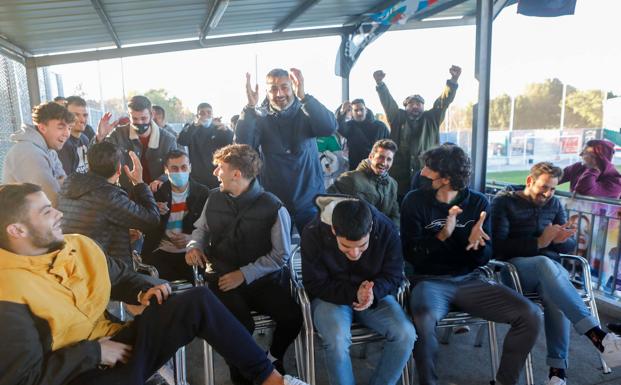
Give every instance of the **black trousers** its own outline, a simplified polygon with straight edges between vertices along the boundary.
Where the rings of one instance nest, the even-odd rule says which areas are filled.
[[[112,368],[91,370],[83,373],[69,383],[72,385],[141,385],[156,371],[175,354],[178,348],[186,345],[196,337],[203,338],[220,354],[229,362],[233,363],[245,376],[260,384],[267,379],[274,369],[266,354],[255,342],[247,331],[211,292],[207,287],[197,287],[171,297],[161,305],[151,305],[128,326],[111,339],[133,345],[132,356],[128,364],[119,364]]]

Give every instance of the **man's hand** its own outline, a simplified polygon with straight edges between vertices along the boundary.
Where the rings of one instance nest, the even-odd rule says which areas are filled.
[[[483,228],[483,224],[485,220],[486,216],[486,212],[482,210],[479,220],[476,222],[471,231],[468,240],[468,245],[465,250],[477,250],[481,247],[485,247],[485,240],[490,240],[490,237],[484,232]]]
[[[157,192],[164,182],[160,180],[156,179],[149,184],[149,187],[153,193]]]
[[[455,218],[464,211],[460,207],[455,205],[450,208],[446,220],[445,224],[443,229],[435,236],[442,241],[444,241],[449,238],[452,234],[455,228],[457,219]]]
[[[292,83],[294,92],[297,97],[301,100],[305,98],[304,79],[302,73],[299,69],[295,68],[290,68],[290,79]]]
[[[208,261],[207,257],[200,248],[196,247],[192,247],[186,251],[185,258],[187,264],[191,266],[199,266],[204,269]]]
[[[251,77],[250,73],[246,73],[246,93],[248,102],[248,106],[254,107],[257,105],[259,96],[258,95],[258,84],[255,84],[255,87],[253,91],[253,89],[250,81]]]
[[[112,117],[112,113],[106,112],[100,120],[98,125],[96,137],[96,142],[100,142],[112,132],[112,131],[118,124],[118,120],[111,122],[110,121]]]
[[[133,151],[129,151],[129,155],[132,161],[132,168],[131,172],[129,168],[126,164],[124,167],[125,174],[126,174],[134,186],[143,182],[143,169],[140,160],[137,156]]]
[[[374,283],[372,281],[368,281],[364,280],[361,284],[358,290],[357,295],[357,302],[353,302],[353,309],[357,311],[361,311],[369,308],[372,304],[374,299],[373,290]]]
[[[136,241],[141,238],[143,234],[142,233],[140,230],[136,229],[129,229],[130,241],[132,243]]]
[[[245,279],[241,270],[236,270],[229,273],[225,274],[219,278],[218,283],[219,289],[224,292],[229,291],[238,287],[245,281]]]
[[[174,233],[169,236],[170,241],[174,244],[173,245],[179,249],[185,249],[187,245],[191,239],[191,235],[190,234],[180,233]]]
[[[558,225],[548,224],[550,225],[546,226],[543,232],[537,239],[537,245],[539,249],[541,249],[549,246],[551,242],[555,239],[558,234],[560,230],[560,226]]]
[[[449,70],[449,72],[451,76],[451,81],[456,82],[457,82],[460,76],[462,71],[461,67],[454,65],[453,64]]]
[[[109,367],[113,367],[119,362],[126,364],[129,360],[131,356],[132,350],[132,346],[110,340],[110,337],[105,337],[98,340],[100,345],[101,355],[101,359],[100,364]]]
[[[345,101],[341,106],[339,111],[340,115],[345,115],[350,112],[352,108],[351,103],[350,101]]]
[[[556,244],[563,243],[568,239],[575,235],[576,231],[575,225],[574,221],[571,221],[559,226],[559,230],[557,236],[553,239],[552,243]]]
[[[373,77],[376,83],[376,84],[380,84],[382,82],[386,75],[382,70],[377,70],[373,73]]]
[[[163,284],[152,287],[140,296],[139,301],[143,306],[149,306],[151,297],[156,297],[158,304],[162,304],[168,297],[172,292],[171,288],[168,283]]]

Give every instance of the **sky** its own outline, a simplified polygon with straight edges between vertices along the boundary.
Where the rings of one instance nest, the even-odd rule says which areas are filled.
[[[265,74],[272,68],[300,68],[304,76],[306,92],[314,96],[332,111],[341,103],[341,78],[334,75],[334,65],[340,37],[327,37],[195,50],[84,63],[55,66],[49,68],[63,77],[65,95],[73,94],[79,87],[92,99],[119,97],[130,92],[141,93],[153,88],[163,88],[183,101],[184,106],[193,111],[200,102],[207,101],[214,107],[214,114],[227,119],[240,111],[246,103],[245,88],[245,73],[250,71],[254,83],[258,72],[260,93],[265,94]],[[621,0],[578,0],[575,15],[552,18],[528,17],[516,14],[516,5],[505,8],[493,23],[491,88],[492,97],[504,93],[517,96],[528,84],[555,77],[580,89],[600,89],[621,94],[621,46],[617,41]],[[397,101],[403,100],[409,94],[420,93],[430,104],[441,91],[451,65],[460,65],[463,70],[454,105],[463,106],[477,99],[478,83],[474,77],[475,26],[387,32],[365,49],[350,74],[350,98],[363,98],[373,111],[382,112],[372,76],[373,71],[381,69],[387,74],[385,81]]]

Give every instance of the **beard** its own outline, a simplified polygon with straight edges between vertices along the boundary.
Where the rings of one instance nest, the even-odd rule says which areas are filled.
[[[63,248],[65,244],[64,238],[61,237],[60,239],[56,237],[51,229],[45,231],[41,231],[37,229],[29,223],[26,224],[28,230],[32,237],[32,245],[38,248],[43,248],[47,249],[47,252],[51,252],[59,250]]]

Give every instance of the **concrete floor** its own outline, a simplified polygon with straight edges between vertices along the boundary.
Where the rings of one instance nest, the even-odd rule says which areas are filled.
[[[487,336],[481,348],[473,347],[476,329],[466,335],[452,335],[449,345],[441,345],[439,357],[440,379],[438,385],[487,385],[491,379]],[[603,374],[596,351],[587,339],[573,332],[570,353],[570,367],[568,371],[568,385],[621,385],[621,367],[609,374]],[[359,352],[357,347],[352,348],[353,364],[358,385],[366,384],[369,379],[381,352],[381,343],[369,344],[367,359],[354,358]],[[188,382],[192,385],[204,385],[202,370],[202,341],[194,341],[188,348]],[[545,339],[542,333],[539,337],[533,352],[536,385],[542,385],[546,382],[548,369],[545,364]],[[223,360],[216,354],[216,385],[229,385],[228,370]],[[323,354],[318,347],[316,358],[317,385],[328,385],[324,367]],[[286,357],[286,368],[295,375],[295,365],[292,347]],[[498,325],[498,335],[501,344],[508,327],[503,325]],[[269,342],[269,335],[256,336],[258,342],[264,346]],[[601,314],[604,326],[611,319],[605,315]],[[523,377],[519,384],[524,384]]]

